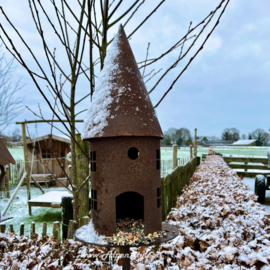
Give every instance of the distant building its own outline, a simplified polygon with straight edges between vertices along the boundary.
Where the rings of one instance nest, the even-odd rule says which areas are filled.
[[[219,146],[231,146],[234,142],[235,141],[224,140],[220,140],[216,141],[206,140],[208,141],[203,141],[201,142],[203,147]]]
[[[66,160],[66,155],[71,151],[70,148],[71,141],[69,137],[62,135],[54,135],[48,134],[50,135],[41,136],[31,140],[26,140],[27,148],[27,157],[29,169],[30,172],[32,165],[32,174],[48,174],[52,173],[61,178],[65,177],[64,169],[67,174],[68,170],[68,165],[71,163]],[[48,166],[49,170],[40,162],[41,158],[42,162]],[[59,160],[55,159],[58,158]],[[34,155],[34,157],[31,156]]]
[[[235,146],[256,146],[256,140],[254,139],[250,140],[239,140],[233,143],[232,145]]]

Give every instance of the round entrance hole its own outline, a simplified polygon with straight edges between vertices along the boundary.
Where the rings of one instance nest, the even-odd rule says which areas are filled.
[[[137,159],[139,155],[139,152],[137,148],[135,147],[131,147],[128,151],[128,157],[133,160]]]

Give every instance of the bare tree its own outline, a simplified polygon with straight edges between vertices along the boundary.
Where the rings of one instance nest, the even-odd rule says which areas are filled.
[[[14,84],[12,81],[12,75],[16,68],[14,65],[14,58],[7,62],[3,53],[0,59],[0,132],[3,132],[6,127],[10,124],[12,120],[24,110],[22,103],[25,98],[19,97],[14,97],[23,86],[21,85],[19,80]],[[1,44],[0,47],[1,49]]]
[[[39,34],[48,66],[49,72],[44,67],[18,29],[0,6],[2,18],[6,20],[17,35],[32,57],[37,66],[35,70],[31,69],[29,64],[20,52],[21,46],[14,44],[8,31],[0,23],[0,28],[3,33],[0,37],[7,49],[27,71],[44,99],[53,113],[54,117],[60,121],[64,118],[68,123],[62,122],[65,132],[71,139],[72,183],[69,179],[73,193],[73,219],[78,221],[78,199],[79,193],[87,179],[82,184],[78,185],[78,180],[76,176],[75,145],[79,146],[75,138],[76,129],[75,120],[87,108],[81,108],[82,101],[87,98],[91,100],[95,90],[95,82],[97,74],[103,67],[108,48],[112,41],[109,37],[113,26],[121,23],[125,27],[132,19],[135,13],[139,13],[146,0],[134,0],[127,9],[120,14],[123,0],[81,0],[70,2],[66,0],[50,0],[52,9],[55,13],[55,17],[51,18],[42,1],[38,0],[28,0],[34,24]],[[191,56],[189,61],[168,86],[155,106],[156,108],[171,90],[179,78],[202,49],[222,17],[230,0],[221,0],[216,9],[210,12],[202,21],[192,28],[191,22],[186,34],[166,50],[153,58],[148,59],[149,44],[147,48],[146,59],[138,63],[145,81],[159,76],[148,94],[153,92],[170,71],[178,66],[179,62],[188,55],[196,43],[199,49]],[[161,69],[147,72],[148,68],[159,60],[175,51],[179,50],[178,56],[160,76]],[[45,24],[52,28],[60,45],[56,52],[65,52],[65,57],[57,58],[55,49],[49,48]],[[127,35],[130,39],[144,24],[148,19],[154,15],[156,10],[161,8],[165,0],[161,0],[151,8],[147,16]],[[82,98],[80,95],[79,80],[83,80],[88,83],[89,89]],[[206,28],[216,14],[215,24],[210,28],[207,37],[201,41],[199,39]],[[37,117],[44,119],[41,111],[38,113],[34,112]],[[184,46],[189,39],[191,44],[184,51]],[[51,91],[52,99],[48,97],[47,90]],[[43,87],[45,81],[49,90]],[[197,35],[193,35],[195,31],[199,31]],[[67,20],[72,17],[72,23]],[[79,9],[78,13],[73,12]]]
[[[176,133],[177,129],[175,128],[170,128],[164,133],[170,137],[170,140],[172,144],[175,144],[179,137]]]
[[[222,135],[222,140],[228,140],[235,141],[239,140],[240,136],[239,134],[240,134],[239,130],[235,128],[227,128],[223,130]]]
[[[210,140],[214,141],[218,141],[220,139],[216,136],[214,135],[210,137]]]
[[[248,137],[244,134],[242,134],[241,138],[242,140],[246,140],[247,138]]]
[[[252,139],[256,139],[256,145],[258,146],[267,145],[267,144],[270,139],[270,134],[263,129],[257,128],[259,129],[257,129],[250,134],[252,138]]]
[[[178,136],[178,138],[182,138],[181,139],[184,144],[188,139],[191,139],[191,133],[189,129],[185,128],[179,128],[181,129],[177,129],[176,133]]]

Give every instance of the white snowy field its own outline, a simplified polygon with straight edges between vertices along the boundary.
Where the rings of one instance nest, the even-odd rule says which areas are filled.
[[[225,146],[221,147],[212,147],[213,150],[225,155],[247,156],[254,156],[267,157],[267,153],[268,147],[240,147]],[[161,147],[161,159],[164,160],[171,160],[172,158],[172,147]],[[10,153],[11,153],[15,160],[18,159],[23,159],[23,148],[9,148]],[[181,158],[185,157],[189,157],[190,153],[190,148],[188,147],[180,147],[178,150],[178,157]],[[198,146],[197,151],[199,157],[203,154],[207,154],[209,148],[207,147]]]

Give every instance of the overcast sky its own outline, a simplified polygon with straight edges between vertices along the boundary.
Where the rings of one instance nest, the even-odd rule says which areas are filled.
[[[172,127],[179,128],[184,127],[189,129],[193,132],[196,127],[200,136],[221,136],[223,129],[234,127],[240,130],[240,135],[249,133],[260,127],[266,131],[270,130],[270,96],[269,92],[270,78],[269,74],[270,70],[270,18],[269,14],[270,6],[269,0],[231,0],[218,25],[204,47],[156,110],[163,132]],[[136,60],[141,61],[145,59],[147,45],[150,41],[149,58],[156,57],[168,49],[186,33],[190,22],[194,26],[215,9],[219,1],[207,0],[166,0],[159,10],[137,32],[130,41]],[[39,59],[41,64],[46,66],[46,60],[29,11],[28,0],[2,0],[1,5],[11,21],[23,35]],[[19,64],[13,75],[14,84],[20,77],[25,86],[17,95],[25,96],[24,105],[39,114],[38,102],[45,118],[51,118],[52,114],[29,76]],[[153,105],[155,105],[199,47],[199,45],[190,52],[186,59],[170,72],[151,95]],[[128,35],[160,1],[154,0],[147,0],[125,29]],[[21,46],[18,38],[0,13],[0,21],[10,34],[13,40],[19,47],[31,68],[36,68],[25,48]],[[44,30],[51,48],[56,47],[56,56],[61,60],[65,56],[53,32],[48,25],[44,23]],[[170,66],[180,53],[180,47],[167,57],[163,59],[154,67],[156,71],[162,67],[164,72],[166,67]],[[38,124],[36,132],[34,123],[28,126],[31,134],[40,136],[50,133],[50,127],[46,124]],[[37,118],[33,113],[27,109],[13,121],[33,120]],[[78,99],[89,91],[89,85],[82,82],[77,85],[81,89]],[[214,16],[212,24],[205,31],[203,39],[198,40],[200,44],[213,26],[218,16]],[[9,133],[19,126],[11,124],[4,132]],[[150,90],[158,76],[148,82],[146,86]],[[122,6],[123,11],[132,1],[125,0]],[[53,12],[50,1],[45,1],[49,12]],[[6,58],[10,60],[10,55],[2,45],[1,53],[6,52]],[[81,109],[88,107],[90,102],[86,101],[81,104]],[[110,32],[110,38],[118,30],[116,25]],[[147,68],[145,74],[153,69]],[[85,114],[81,114],[79,118],[83,119]],[[76,126],[81,131],[82,125]],[[55,129],[54,134],[60,134]],[[42,82],[43,88],[47,86]]]

